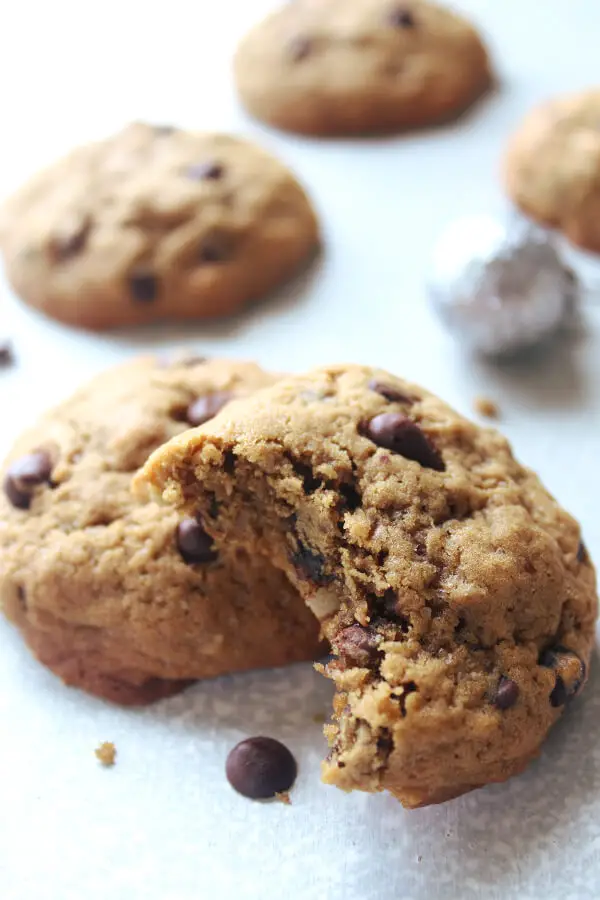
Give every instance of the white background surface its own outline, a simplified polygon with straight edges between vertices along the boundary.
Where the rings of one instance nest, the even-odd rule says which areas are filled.
[[[469,414],[474,394],[488,394],[501,404],[503,427],[523,460],[540,471],[549,488],[582,520],[591,554],[600,560],[600,426],[600,306],[587,308],[583,333],[525,366],[485,367],[468,359],[440,329],[424,303],[423,278],[431,245],[442,226],[457,214],[500,210],[503,202],[496,174],[501,147],[511,128],[534,102],[559,91],[597,82],[600,8],[594,0],[471,0],[460,4],[485,29],[502,81],[500,90],[458,126],[383,141],[311,141],[277,134],[247,120],[236,105],[228,65],[237,37],[270,4],[264,0],[171,0],[167,3],[107,0],[93,5],[66,0],[20,0],[0,6],[0,193],[11,191],[34,170],[81,141],[107,134],[134,118],[200,128],[227,129],[254,136],[290,162],[310,190],[325,225],[326,253],[315,275],[237,320],[208,328],[159,328],[102,336],[76,332],[44,320],[18,305],[0,281],[0,330],[14,337],[19,365],[0,374],[0,450],[46,406],[71,392],[82,379],[112,362],[148,347],[187,343],[209,353],[253,357],[275,369],[303,370],[314,364],[343,360],[378,364],[426,385]],[[523,776],[505,785],[485,789],[438,808],[407,813],[389,796],[344,795],[319,783],[318,771],[325,744],[313,716],[328,709],[330,686],[306,665],[276,674],[259,673],[197,685],[186,694],[141,712],[119,710],[64,687],[30,658],[12,628],[0,623],[0,897],[4,900],[281,900],[408,900],[597,898],[600,894],[600,672],[549,740],[541,759]],[[232,793],[224,778],[224,756],[234,742],[254,732],[283,738],[299,759],[300,773],[291,806],[253,804]],[[105,738],[116,742],[119,762],[111,771],[97,765],[92,750]],[[600,282],[600,265],[578,257],[593,281]]]

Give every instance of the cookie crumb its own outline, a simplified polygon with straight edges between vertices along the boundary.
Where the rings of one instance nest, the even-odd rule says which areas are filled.
[[[494,401],[487,397],[483,396],[477,396],[474,401],[473,404],[475,411],[480,415],[486,418],[496,419],[499,418],[500,412],[498,405]]]
[[[0,339],[0,367],[7,367],[11,365],[15,362],[13,347],[10,341],[6,339]]]
[[[274,799],[286,805],[293,805],[288,791],[276,792]]]
[[[110,742],[102,742],[95,751],[96,756],[103,766],[108,767],[115,765],[116,755],[116,749],[114,743]]]

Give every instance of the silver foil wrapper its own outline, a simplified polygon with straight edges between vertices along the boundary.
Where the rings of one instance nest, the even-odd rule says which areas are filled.
[[[443,322],[468,349],[490,356],[499,356],[517,352],[540,343],[561,327],[578,299],[579,285],[571,269],[562,261],[549,232],[522,219],[501,221],[490,216],[478,215],[457,219],[442,234],[434,249],[427,284],[430,301]]]

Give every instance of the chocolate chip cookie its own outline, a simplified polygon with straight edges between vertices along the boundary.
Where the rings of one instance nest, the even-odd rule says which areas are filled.
[[[329,136],[384,132],[424,126],[456,117],[485,92],[492,80],[488,54],[477,31],[464,18],[439,5],[421,0],[295,0],[270,15],[242,40],[233,62],[240,99],[254,116],[282,129],[306,134]]]
[[[227,316],[287,280],[311,256],[318,242],[317,218],[302,187],[284,165],[263,150],[242,139],[222,134],[197,133],[136,123],[108,139],[82,147],[31,180],[6,203],[0,219],[0,239],[9,279],[17,294],[30,305],[63,322],[92,329],[112,328],[166,318],[199,319]]]
[[[217,550],[198,517],[183,517],[154,503],[136,503],[130,492],[131,476],[155,447],[192,425],[204,421],[234,396],[244,395],[275,380],[253,364],[186,359],[168,365],[144,357],[102,374],[49,414],[17,442],[4,468],[0,508],[0,601],[7,616],[18,626],[35,655],[67,683],[123,705],[145,703],[176,692],[191,681],[249,668],[273,666],[315,657],[318,645],[318,625],[284,575],[237,546]],[[209,515],[219,515],[216,503]]]
[[[600,253],[600,89],[594,89],[553,99],[536,108],[527,116],[509,142],[504,159],[504,181],[510,197],[523,211],[542,224],[560,229],[574,243],[588,250]]]
[[[230,406],[227,413],[169,443],[154,454],[137,478],[137,490],[151,489],[191,515],[201,515],[216,547],[234,545],[250,555],[262,554],[285,573],[315,613],[334,648],[334,660],[321,669],[336,686],[333,722],[326,728],[331,750],[323,770],[324,781],[347,790],[392,791],[408,808],[435,803],[520,772],[537,753],[547,732],[584,684],[594,641],[597,600],[594,570],[581,539],[580,528],[543,487],[536,475],[518,463],[502,435],[469,422],[427,391],[381,371],[357,366],[334,366],[284,380]]]

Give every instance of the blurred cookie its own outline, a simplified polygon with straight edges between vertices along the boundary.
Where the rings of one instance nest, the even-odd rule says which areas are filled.
[[[423,126],[455,117],[477,99],[491,84],[490,61],[479,34],[467,20],[443,7],[423,0],[294,0],[270,15],[246,35],[238,49],[234,64],[237,86],[243,103],[254,116],[282,129],[313,135],[339,135],[383,132]]]
[[[504,161],[504,177],[507,190],[513,201],[525,212],[542,224],[560,229],[574,244],[600,253],[600,89],[592,89],[553,99],[537,107],[527,116],[509,142]]]
[[[250,668],[273,666],[314,657],[318,649],[317,622],[282,574],[236,548],[215,551],[200,522],[155,505],[136,503],[130,492],[131,476],[155,447],[194,424],[200,424],[235,396],[241,396],[276,380],[251,363],[183,360],[167,367],[145,357],[102,374],[49,414],[17,442],[6,465],[0,503],[0,602],[7,616],[18,626],[35,655],[67,683],[121,704],[145,703],[176,692],[192,680]]]
[[[135,123],[108,139],[82,147],[36,176],[5,203],[0,222],[0,236],[8,277],[17,294],[32,306],[65,323],[95,329],[117,327],[166,318],[209,318],[229,315],[288,279],[311,255],[318,241],[318,222],[307,196],[288,169],[274,157],[243,139],[221,134],[199,133]]]

